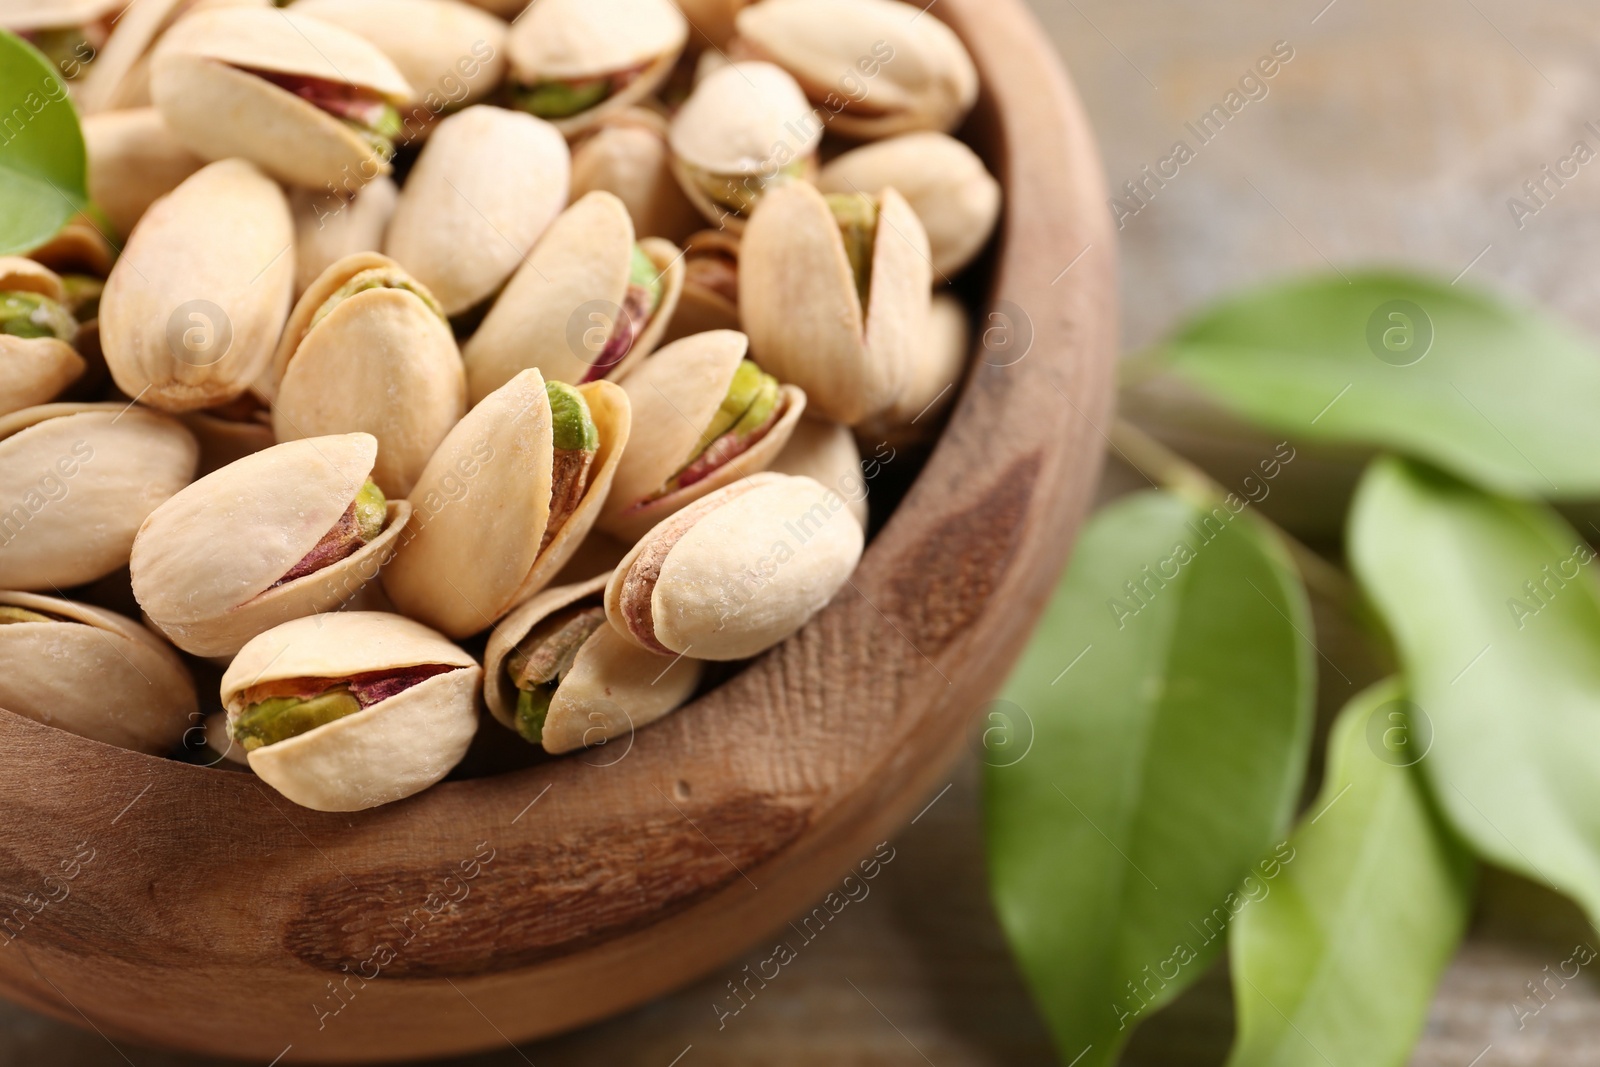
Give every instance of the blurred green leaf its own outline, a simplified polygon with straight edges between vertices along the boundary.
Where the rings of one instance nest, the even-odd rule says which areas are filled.
[[[1388,459],[1375,462],[1364,478],[1352,513],[1350,539],[1354,570],[1395,634],[1412,698],[1431,727],[1431,751],[1419,765],[1453,826],[1483,857],[1569,894],[1600,924],[1600,604],[1593,573],[1594,552],[1575,531],[1545,506],[1499,498],[1408,462]]]
[[[1262,881],[1262,895],[1240,913],[1229,941],[1238,1025],[1229,1067],[1296,1067],[1323,1062],[1337,1067],[1403,1067],[1424,1024],[1435,987],[1464,933],[1476,870],[1470,855],[1438,822],[1410,761],[1416,749],[1386,740],[1407,730],[1401,683],[1390,679],[1354,697],[1337,719],[1329,741],[1328,771],[1321,793],[1289,842],[1293,850],[1275,879]]]
[[[1298,577],[1274,538],[1248,516],[1206,511],[1169,493],[1132,496],[1101,511],[1083,531],[1071,565],[1006,692],[1014,721],[1032,724],[1031,746],[1012,743],[986,757],[986,822],[990,880],[1001,923],[1053,1033],[1063,1062],[1088,1067],[1112,1063],[1139,1018],[1167,1002],[1201,975],[1223,944],[1223,932],[1241,900],[1234,891],[1259,858],[1284,837],[1304,771],[1315,677],[1308,611]]]
[[[41,53],[12,33],[0,30],[0,254],[24,253],[51,239],[68,220],[87,205],[85,148],[78,117],[56,70]]]
[[[1513,495],[1568,499],[1600,496],[1600,418],[1600,355],[1590,343],[1544,313],[1509,304],[1487,293],[1399,273],[1364,273],[1350,277],[1319,277],[1277,284],[1226,300],[1191,323],[1149,358],[1238,416],[1299,438],[1374,446],[1421,457],[1479,483]]]

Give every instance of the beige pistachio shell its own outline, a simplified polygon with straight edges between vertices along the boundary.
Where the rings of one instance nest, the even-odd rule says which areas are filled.
[[[703,670],[700,662],[685,657],[669,658],[644,650],[614,632],[608,622],[585,642],[552,699],[541,738],[544,749],[558,754],[601,743],[658,720],[681,705],[695,690]],[[501,724],[514,731],[518,692],[505,673],[504,659],[535,626],[554,613],[588,598],[598,605],[609,577],[607,572],[583,583],[544,590],[507,616],[491,634],[485,655],[485,699],[492,714]]]
[[[650,636],[663,650],[705,660],[734,660],[756,655],[790,636],[827,604],[853,571],[865,544],[862,528],[848,513],[844,500],[811,479],[764,472],[725,487],[648,532],[621,563],[606,586],[605,605],[608,620],[621,636],[647,649]]]
[[[676,0],[694,30],[688,43],[691,48],[706,48],[705,55],[716,55],[718,50],[725,49],[735,36],[735,15],[753,0]]]
[[[689,236],[684,243],[684,282],[679,301],[662,341],[666,344],[694,334],[716,330],[742,330],[738,304],[738,263],[740,243],[738,237],[721,230],[703,230]]]
[[[181,18],[206,9],[230,6],[269,6],[270,0],[139,0],[127,6],[116,21],[115,30],[88,67],[80,85],[77,96],[86,115],[147,107],[150,103],[150,55],[163,34]]]
[[[244,710],[241,694],[262,683],[297,678],[335,678],[402,667],[440,664],[458,668],[434,676],[351,715],[249,753],[249,765],[261,779],[298,805],[320,811],[357,811],[389,803],[417,793],[441,780],[464,756],[477,727],[477,703],[482,672],[473,658],[427,627],[398,615],[354,611],[332,613],[294,620],[257,636],[240,651],[222,678],[221,698],[232,720]]]
[[[566,203],[570,177],[570,156],[565,140],[553,126],[528,114],[477,104],[439,122],[410,172],[388,231],[384,250],[436,295],[448,316],[459,315],[491,297],[522,263],[538,238]]]
[[[1001,188],[979,157],[967,145],[943,133],[923,132],[896,137],[848,151],[823,167],[817,184],[826,193],[864,193],[872,195],[892,186],[908,201],[927,231],[933,267],[939,281],[945,281],[965,267],[985,245],[997,221],[1001,205]]]
[[[88,162],[88,189],[91,200],[102,209],[116,232],[125,238],[151,205],[203,166],[205,161],[182,145],[172,134],[154,108],[146,107],[87,115],[82,122]]]
[[[197,709],[196,691],[187,669],[172,650],[138,623],[112,612],[63,599],[18,592],[0,591],[0,607],[15,607],[52,616],[51,621],[0,624],[0,708],[102,743],[152,754],[163,754],[176,747]]]
[[[447,322],[417,293],[398,288],[373,288],[348,296],[313,327],[313,316],[344,284],[365,270],[389,270],[404,278],[404,271],[393,260],[374,252],[360,252],[336,261],[306,291],[290,316],[274,360],[277,383],[272,411],[273,432],[279,441],[361,431],[375,436],[379,448],[371,477],[389,497],[407,496],[434,450],[466,411],[466,385],[461,356]]]
[[[126,0],[3,0],[0,4],[0,26],[16,32],[83,26],[114,14],[125,5]]]
[[[431,95],[453,106],[479,101],[503,81],[507,65],[505,40],[508,27],[503,20],[459,0],[296,0],[289,8],[294,13],[315,17],[359,35],[379,48],[397,67],[413,91],[408,104],[421,104]]]
[[[796,426],[788,442],[769,467],[772,472],[808,477],[843,498],[850,512],[864,528],[868,520],[867,485],[863,477],[861,454],[851,431],[840,423],[803,417]]]
[[[230,656],[254,636],[287,620],[334,609],[355,595],[393,552],[411,511],[405,501],[391,502],[382,534],[345,558],[293,581],[275,585],[336,525],[370,475],[378,448],[371,434],[353,433],[283,443],[253,454],[201,478],[150,514],[133,545],[130,564],[133,591],[148,619],[180,647],[199,656]]]
[[[739,231],[746,221],[710,197],[701,184],[707,174],[733,185],[742,183],[748,192],[758,192],[763,181],[773,180],[782,168],[797,160],[812,161],[825,127],[798,84],[780,68],[765,62],[738,62],[717,69],[699,83],[671,123],[669,135],[674,171],[687,197],[711,223]]]
[[[918,130],[950,131],[959,125],[977,98],[978,76],[970,56],[953,31],[928,10],[894,0],[768,0],[742,10],[737,18],[738,33],[757,53],[790,71],[816,102],[826,103],[830,95],[842,106],[829,122],[831,131],[850,138],[871,139]]]
[[[804,388],[816,415],[852,425],[889,407],[909,381],[928,315],[932,271],[925,232],[910,206],[893,188],[880,193],[867,308],[862,307],[837,223],[821,192],[804,183],[790,183],[769,192],[759,204],[742,239],[740,265],[740,308],[755,360],[771,374]]]
[[[622,382],[634,415],[634,433],[599,518],[598,528],[613,536],[630,542],[673,513],[734,481],[767,468],[786,444],[807,405],[806,393],[791,385],[782,385],[777,420],[759,441],[696,483],[655,499],[650,499],[687,463],[719,408],[747,351],[747,338],[734,331],[715,331],[683,339],[661,350]]]
[[[70,343],[53,337],[25,338],[0,334],[0,416],[29,407],[48,403],[56,398],[83,374],[87,364]],[[64,295],[60,277],[36,261],[19,257],[0,257],[0,292],[10,291],[35,293],[60,303]]]
[[[389,160],[348,124],[302,98],[249,72],[255,70],[347,83],[375,93],[397,106],[409,99],[413,91],[393,63],[368,41],[342,28],[312,18],[270,8],[226,7],[203,11],[181,20],[164,36],[151,61],[151,97],[176,137],[204,159],[246,158],[285,184],[353,190],[372,178],[389,172]]]
[[[886,410],[858,425],[857,434],[864,448],[886,443],[893,448],[928,443],[937,435],[944,414],[954,403],[965,375],[970,349],[970,325],[966,307],[950,293],[938,293],[933,296],[923,345],[919,349],[908,384],[894,403]]]
[[[625,109],[653,94],[670,73],[688,38],[688,24],[673,0],[536,0],[513,22],[507,42],[512,80],[527,85],[550,80],[585,79],[643,68],[628,84],[600,103],[573,116],[552,120],[555,126],[569,136],[591,126],[598,119]]]
[[[335,192],[298,189],[290,191],[289,200],[294,223],[296,256],[295,292],[298,297],[326,270],[341,258],[359,252],[376,252],[383,248],[385,234],[397,204],[399,190],[388,176],[380,176],[367,183],[352,195]]]
[[[463,347],[470,401],[473,405],[529,367],[539,370],[546,379],[578,384],[601,354],[618,318],[628,285],[635,232],[623,202],[608,192],[594,192],[583,197],[556,218],[503,291],[476,332]],[[640,243],[645,253],[663,273],[661,304],[622,362],[607,377],[620,380],[653,349],[671,317],[683,282],[677,248],[658,239]]]
[[[659,237],[678,243],[702,223],[700,212],[689,201],[672,172],[671,155],[666,140],[667,122],[658,112],[632,107],[598,122],[582,140],[574,144],[572,160],[572,193],[574,200],[594,190],[613,193],[625,204],[638,235]]]
[[[193,436],[174,419],[136,406],[109,404],[42,404],[0,418],[0,588],[32,590],[64,589],[98,579],[127,564],[136,531],[151,512],[191,481],[199,450]]]
[[[593,525],[627,444],[631,419],[627,396],[618,385],[602,381],[580,386],[598,430],[599,444],[585,495],[576,510],[541,553],[540,546],[548,523],[552,482],[552,425],[544,380],[537,370],[524,371],[472,408],[447,436],[430,460],[409,497],[416,513],[414,527],[383,576],[385,590],[400,610],[458,639],[482,631],[552,581]]]
[[[133,233],[105,287],[99,310],[101,342],[109,369],[119,389],[146,404],[173,412],[217,406],[239,396],[265,369],[288,311],[293,275],[292,228],[287,203],[280,188],[244,160],[228,160],[203,167],[150,208]]]
[[[84,274],[104,279],[111,270],[116,254],[106,235],[100,231],[99,224],[84,213],[74,217],[46,242],[26,253],[28,257],[61,274]]]

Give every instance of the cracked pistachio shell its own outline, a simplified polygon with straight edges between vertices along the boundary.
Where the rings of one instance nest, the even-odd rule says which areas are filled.
[[[704,669],[699,661],[685,657],[673,660],[645,650],[619,635],[607,622],[582,645],[569,671],[555,690],[540,741],[547,751],[558,754],[597,744],[652,723],[677,709],[694,693]],[[485,655],[485,699],[496,720],[514,732],[518,690],[505,674],[505,659],[531,630],[551,614],[588,599],[599,605],[610,572],[584,582],[545,590],[509,614],[491,633]]]
[[[127,564],[137,530],[151,512],[189,483],[195,471],[199,449],[192,435],[175,419],[146,409],[118,403],[53,404],[27,408],[0,419],[0,588],[31,590],[73,587],[102,577]]]
[[[429,628],[398,615],[348,610],[298,619],[261,633],[242,648],[221,679],[221,699],[232,721],[245,709],[240,695],[263,683],[302,678],[338,678],[405,667],[439,665],[453,667],[355,713],[248,753],[248,764],[261,779],[297,805],[321,811],[358,811],[405,798],[439,782],[464,756],[477,727],[481,669],[471,656]]]
[[[128,5],[116,21],[115,29],[84,74],[77,96],[86,115],[150,106],[150,63],[152,53],[164,34],[179,20],[202,10],[232,6],[270,7],[270,0],[138,0]]]
[[[374,435],[379,447],[371,476],[388,497],[407,496],[432,453],[466,411],[466,385],[461,356],[449,326],[421,295],[406,288],[371,288],[346,297],[313,326],[312,320],[324,303],[347,282],[366,270],[383,270],[420,287],[393,260],[374,252],[361,252],[335,262],[309,287],[292,312],[273,361],[277,383],[272,410],[273,432],[279,441],[360,431]]]
[[[575,200],[592,191],[607,191],[617,196],[626,206],[637,234],[679,242],[702,223],[701,215],[687,197],[672,172],[670,149],[667,143],[667,120],[657,112],[638,107],[626,109],[598,122],[572,149],[572,195]]]
[[[354,596],[393,552],[411,511],[406,501],[390,501],[382,534],[350,555],[303,577],[275,586],[338,522],[370,475],[378,448],[371,434],[353,433],[284,443],[253,454],[199,479],[149,514],[133,544],[130,563],[132,590],[147,618],[180,648],[203,657],[231,656],[255,635],[289,620],[334,609]]]
[[[630,542],[670,515],[730,483],[767,468],[786,444],[807,405],[806,393],[791,385],[781,385],[777,420],[759,441],[697,482],[648,502],[686,463],[719,410],[749,345],[744,335],[734,331],[715,331],[688,337],[662,349],[621,383],[629,398],[634,417],[634,431],[597,524],[604,533]]]
[[[951,131],[959,125],[976,100],[979,78],[970,56],[954,32],[931,12],[896,0],[768,0],[742,10],[735,21],[741,41],[794,76],[819,104],[831,94],[852,102],[832,117],[829,130],[846,137],[865,140],[919,130]]]
[[[337,192],[297,189],[290,191],[289,200],[294,225],[296,257],[295,291],[297,298],[326,270],[342,257],[359,252],[377,252],[383,248],[385,234],[397,204],[399,190],[388,176],[380,176],[362,186],[352,195],[347,196]]]
[[[112,612],[63,599],[17,592],[0,592],[0,608],[18,608],[51,616],[49,621],[0,624],[0,708],[102,743],[152,754],[165,754],[178,744],[198,709],[195,688],[187,668],[171,649],[137,622]]]
[[[140,220],[107,282],[99,309],[101,344],[113,378],[122,393],[164,410],[183,411],[216,406],[240,396],[266,368],[289,308],[293,274],[292,225],[282,190],[244,160],[228,160],[203,167],[157,203]]]
[[[839,423],[811,418],[801,418],[788,442],[768,468],[774,472],[811,478],[842,498],[857,521],[865,528],[868,519],[867,486],[863,476],[861,455],[854,436],[848,428]]]
[[[571,116],[552,120],[554,125],[569,137],[589,127],[597,120],[638,103],[653,94],[670,73],[688,39],[688,22],[672,0],[535,0],[523,15],[514,21],[507,40],[511,79],[526,86],[547,81],[585,80],[633,70],[640,72],[625,86],[596,105]]]
[[[61,274],[82,274],[104,279],[111,270],[116,254],[97,223],[85,214],[80,213],[74,217],[46,242],[27,252],[26,256]]]
[[[390,170],[389,160],[347,123],[297,95],[247,71],[259,70],[349,84],[374,93],[396,107],[410,98],[413,91],[394,64],[372,44],[353,33],[320,20],[268,7],[221,7],[184,17],[164,35],[154,54],[151,69],[151,97],[176,137],[204,159],[246,158],[284,183],[315,188],[356,186]]]
[[[927,232],[934,271],[943,282],[966,266],[985,245],[997,221],[1001,205],[1001,188],[971,148],[944,133],[922,132],[895,137],[846,152],[823,167],[817,185],[826,193],[876,193],[891,186],[905,197]]]
[[[944,414],[954,403],[965,374],[970,348],[970,327],[967,310],[955,296],[939,292],[933,296],[924,337],[907,386],[889,408],[857,426],[856,432],[864,448],[881,443],[896,447],[929,443],[937,436]]]
[[[690,235],[684,242],[684,283],[677,307],[661,343],[666,344],[694,334],[715,330],[742,330],[738,304],[738,266],[740,242],[737,236],[722,230],[702,230]]]
[[[570,176],[570,157],[566,142],[553,126],[531,115],[477,104],[445,119],[435,127],[409,175],[388,231],[384,250],[431,290],[450,317],[461,314],[491,297],[517,269],[540,236],[566,203]]]
[[[87,180],[90,199],[104,211],[114,230],[125,238],[151,205],[203,166],[205,161],[182,145],[172,134],[154,107],[145,107],[86,115],[82,123],[88,162]]]
[[[69,342],[52,337],[26,338],[0,333],[0,416],[52,401],[83,375],[87,364]],[[34,261],[18,257],[0,257],[0,292],[10,291],[35,293],[61,304],[64,298],[62,281],[54,272]]]
[[[932,272],[926,234],[911,208],[893,188],[879,194],[867,307],[863,309],[839,228],[823,195],[809,184],[791,183],[769,192],[758,206],[742,239],[740,265],[740,309],[755,359],[765,370],[806,390],[815,415],[852,425],[889,407],[907,384],[921,345],[930,304]]]
[[[471,404],[475,404],[525,369],[537,368],[546,379],[578,384],[602,353],[627,292],[635,237],[632,223],[622,202],[610,193],[596,191],[575,202],[550,225],[463,348]],[[654,348],[674,310],[683,276],[677,247],[659,239],[647,239],[639,244],[663,276],[660,306],[623,360],[607,376],[620,381]]]
[[[627,393],[613,383],[602,381],[579,386],[598,430],[599,446],[583,498],[547,547],[540,549],[549,517],[552,483],[553,441],[550,408],[543,376],[527,369],[470,409],[431,457],[409,498],[416,512],[414,527],[383,574],[384,589],[400,611],[458,639],[481,632],[552,581],[591,530],[628,443],[631,419]]]
[[[458,106],[480,100],[500,84],[506,71],[505,44],[507,25],[502,19],[458,0],[295,0],[289,10],[298,14],[312,16],[355,33],[378,47],[397,67],[414,92],[408,103],[421,104],[431,95],[437,100]]]
[[[663,651],[716,661],[743,659],[765,651],[793,634],[827,604],[853,571],[864,545],[863,527],[846,513],[844,500],[810,478],[763,472],[725,487],[651,529],[614,570],[604,594],[607,618],[620,635],[647,649],[650,634]]]
[[[757,183],[775,176],[781,168],[800,160],[811,170],[824,127],[797,82],[780,68],[765,62],[739,62],[720,67],[700,81],[672,121],[669,132],[674,171],[687,197],[711,223],[739,232],[747,221],[712,199],[700,183],[708,175],[733,183]]]

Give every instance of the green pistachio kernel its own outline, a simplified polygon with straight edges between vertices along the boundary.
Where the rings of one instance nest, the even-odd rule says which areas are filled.
[[[39,338],[50,337],[69,342],[78,328],[76,320],[62,304],[40,294],[26,291],[0,291],[0,333],[23,338]]]
[[[401,134],[404,128],[402,117],[394,106],[385,102],[381,106],[376,117],[370,124],[352,119],[344,119],[345,124],[364,140],[375,153],[387,159],[395,154],[394,142]]]
[[[404,273],[390,267],[374,267],[356,273],[322,303],[314,314],[307,328],[308,332],[319,324],[342,302],[362,292],[377,289],[394,289],[409,292],[418,297],[442,321],[449,321],[433,295]]]
[[[568,451],[595,452],[598,448],[598,430],[586,400],[576,388],[563,382],[552,381],[545,383],[552,416],[553,444],[555,451]]]
[[[58,620],[48,615],[33,611],[24,608],[11,606],[0,606],[0,624],[53,622]]]
[[[361,710],[359,702],[346,686],[338,686],[312,698],[281,697],[270,698],[249,706],[230,724],[230,735],[249,752],[300,735]]]
[[[642,288],[649,294],[646,316],[653,314],[659,305],[663,289],[661,275],[652,261],[640,245],[635,244],[632,251],[629,282],[630,287]]]
[[[776,379],[764,372],[751,360],[742,360],[721,405],[689,457],[690,462],[718,439],[739,427],[748,424],[752,415],[763,406],[759,419],[749,427],[754,428],[765,422],[776,403],[779,391]]]
[[[542,740],[542,731],[555,691],[554,687],[541,686],[532,690],[519,690],[515,719],[516,728],[519,735],[526,741],[533,744],[540,744]]]
[[[717,174],[706,171],[696,171],[698,186],[710,199],[739,216],[748,216],[762,195],[768,188],[803,177],[808,163],[804,158],[786,164],[770,177],[762,174],[739,175],[735,174]]]
[[[360,537],[363,543],[369,543],[378,537],[384,526],[387,509],[387,500],[385,495],[375,482],[369,479],[364,484],[353,502]]]
[[[603,102],[612,92],[612,80],[607,77],[570,82],[558,81],[538,82],[517,90],[515,94],[516,106],[544,119],[559,119],[574,116]]]
[[[869,299],[871,271],[878,214],[876,203],[865,194],[827,194],[826,199],[841,233],[861,305],[865,309]]]
[[[507,677],[519,691],[515,720],[518,733],[530,743],[540,744],[544,724],[552,700],[561,680],[570,670],[579,652],[588,639],[605,624],[604,608],[599,607],[567,609],[540,622],[505,660]]]

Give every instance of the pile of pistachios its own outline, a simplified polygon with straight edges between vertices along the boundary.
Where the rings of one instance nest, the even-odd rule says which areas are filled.
[[[347,812],[399,800],[446,778],[474,746],[484,705],[502,742],[564,753],[604,743],[667,715],[728,670],[792,636],[845,586],[863,551],[868,515],[862,451],[889,458],[930,442],[967,361],[968,317],[944,287],[984,249],[1000,212],[1000,185],[954,132],[975,103],[979,80],[964,46],[932,10],[888,0],[338,0],[0,0],[0,21],[54,61],[82,117],[93,207],[44,246],[0,264],[0,707],[104,743],[201,762],[229,759],[306,808]]]

